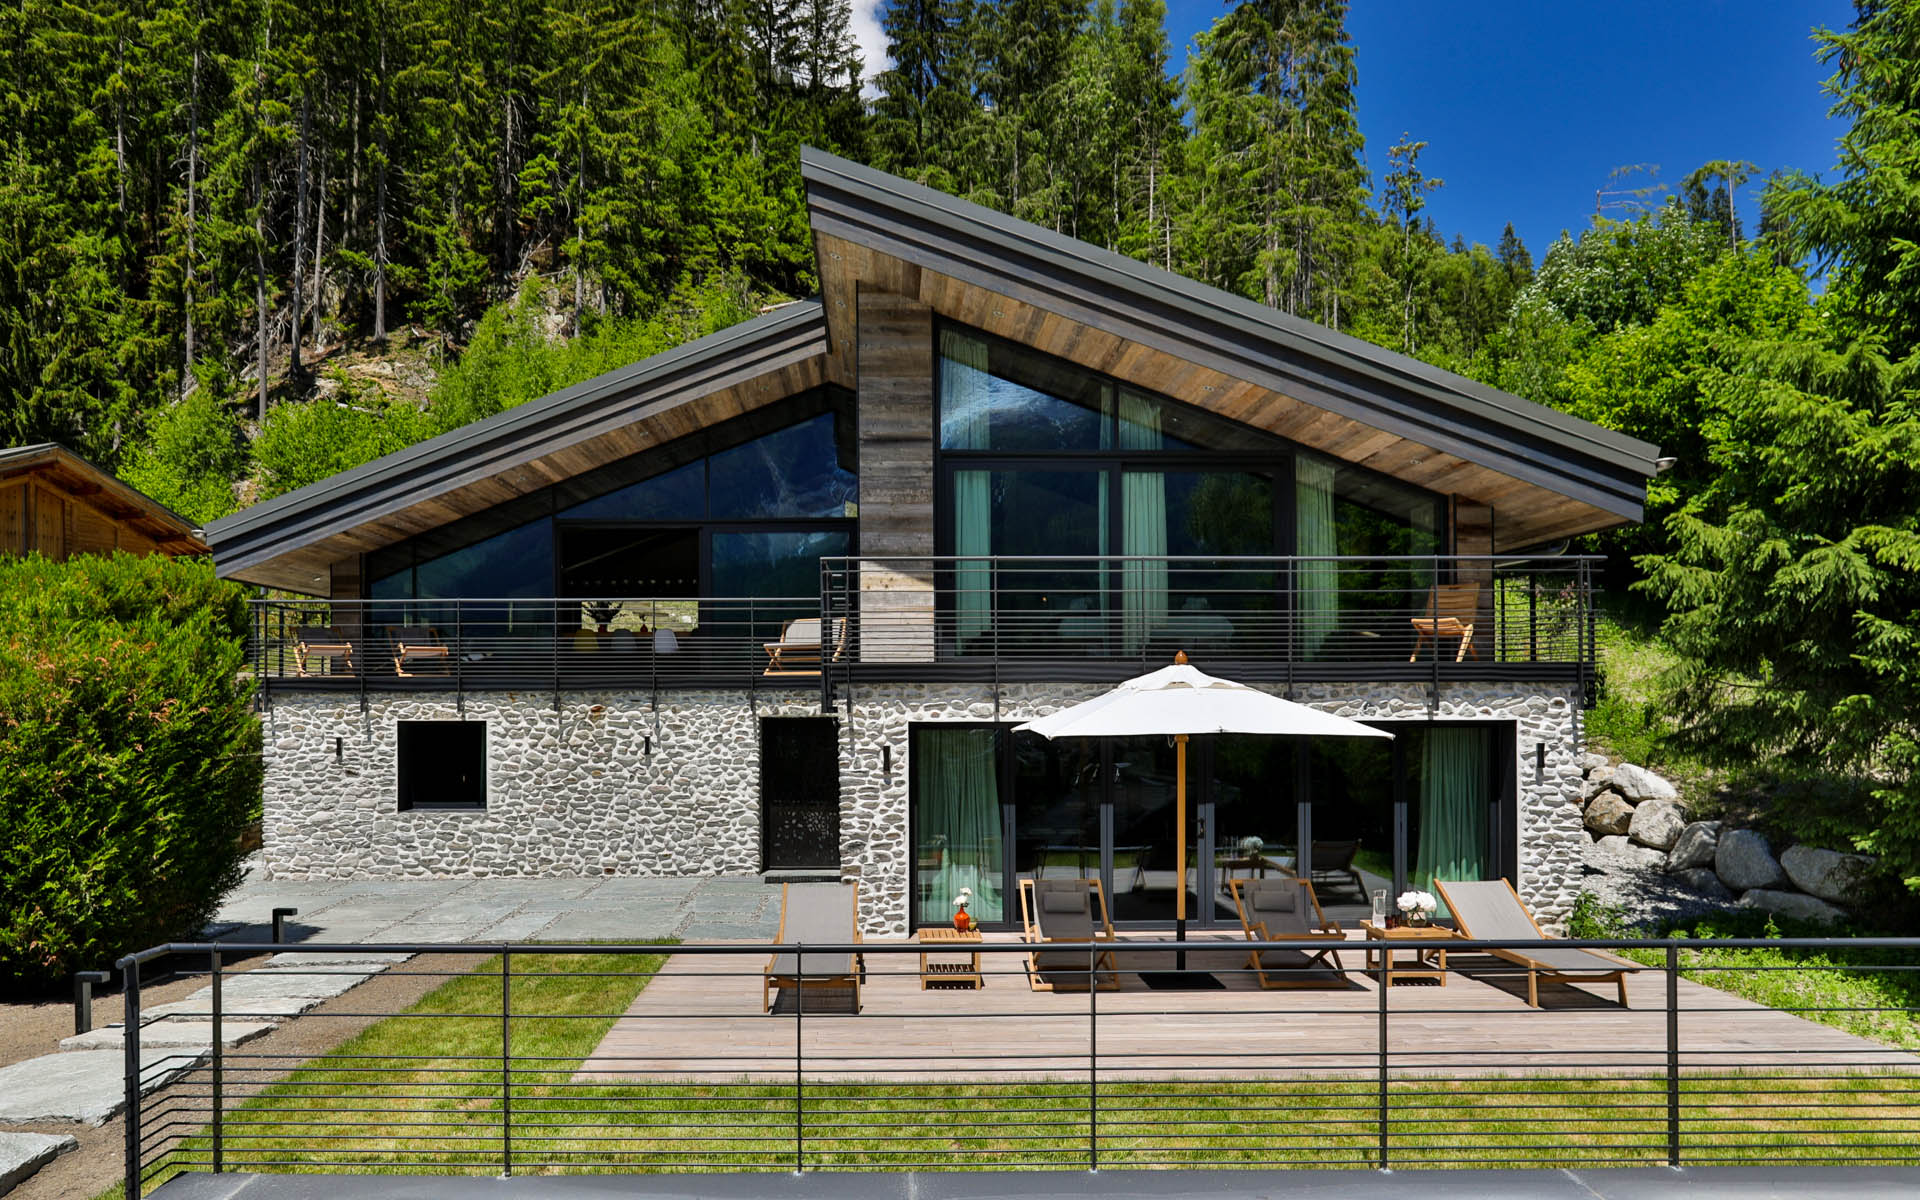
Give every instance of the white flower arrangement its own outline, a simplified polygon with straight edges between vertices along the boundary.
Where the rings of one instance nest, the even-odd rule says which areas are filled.
[[[1256,836],[1249,836],[1239,839],[1238,847],[1242,857],[1247,858],[1252,858],[1260,855],[1264,848],[1264,840]]]
[[[953,902],[956,909],[966,910],[972,898],[971,888],[963,887],[955,897]]]
[[[1437,911],[1438,903],[1435,897],[1429,892],[1417,890],[1410,890],[1401,894],[1396,901],[1397,908],[1405,915],[1411,918],[1428,919]]]

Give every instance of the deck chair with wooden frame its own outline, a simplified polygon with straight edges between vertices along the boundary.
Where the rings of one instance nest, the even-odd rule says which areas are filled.
[[[780,944],[850,945],[863,942],[858,927],[858,882],[848,885],[829,883],[787,883],[782,885],[781,916],[775,940]],[[777,952],[770,957],[763,971],[763,1011],[772,1012],[779,990],[788,987],[803,999],[806,990],[851,990],[854,1014],[861,1011],[860,988],[865,971],[864,957],[860,954],[808,950],[803,954]]]
[[[427,674],[445,674],[451,651],[430,626],[409,626],[405,627],[389,627],[388,632],[392,647],[395,674],[401,678]],[[436,665],[434,670],[422,670],[429,664]]]
[[[1457,639],[1458,645],[1454,661],[1463,661],[1470,654],[1478,660],[1480,654],[1474,643],[1475,624],[1478,617],[1480,584],[1476,583],[1437,584],[1429,589],[1425,616],[1410,619],[1416,633],[1416,642],[1408,662],[1419,661],[1422,647],[1429,641],[1435,642],[1435,654],[1439,653],[1439,640],[1449,638]]]
[[[1360,873],[1354,865],[1361,844],[1359,840],[1313,841],[1311,845],[1311,867],[1308,878],[1314,883],[1350,884],[1358,895],[1365,899],[1367,890]]]
[[[1539,941],[1541,945],[1486,950],[1489,954],[1520,965],[1527,970],[1527,1004],[1538,1009],[1538,978],[1542,975],[1555,982],[1617,983],[1620,1006],[1629,1007],[1624,974],[1641,968],[1583,949],[1553,946],[1508,881],[1503,879],[1473,882],[1446,882],[1435,880],[1433,886],[1452,915],[1458,934],[1469,939]]]
[[[1230,879],[1228,883],[1247,939],[1254,942],[1296,940],[1328,943],[1324,948],[1251,950],[1246,963],[1262,988],[1343,988],[1349,985],[1336,948],[1347,939],[1339,924],[1324,917],[1310,882],[1292,875],[1255,879]]]
[[[785,622],[779,642],[762,644],[770,662],[762,674],[766,676],[819,676],[822,666],[824,652],[823,629],[827,626],[821,617],[793,619]],[[839,662],[843,657],[847,632],[847,620],[839,617],[832,622],[834,643],[830,661]]]
[[[1020,900],[1024,940],[1036,946],[1027,956],[1027,970],[1030,986],[1035,991],[1078,991],[1092,985],[1100,990],[1116,990],[1119,986],[1117,963],[1113,949],[1100,949],[1090,957],[1082,951],[1050,951],[1040,948],[1049,943],[1113,942],[1115,938],[1103,889],[1097,878],[1033,879],[1020,879]]]
[[[304,677],[324,674],[350,675],[354,673],[352,641],[334,627],[319,625],[308,625],[297,628],[294,638],[297,675]]]

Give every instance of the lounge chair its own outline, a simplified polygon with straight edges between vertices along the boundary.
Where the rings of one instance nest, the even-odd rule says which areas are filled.
[[[1538,1009],[1538,976],[1545,975],[1551,982],[1616,982],[1620,1006],[1629,1007],[1624,973],[1641,968],[1583,949],[1552,946],[1508,881],[1504,879],[1475,882],[1434,882],[1433,887],[1452,914],[1458,933],[1470,939],[1538,941],[1541,945],[1487,950],[1491,954],[1527,968],[1527,1003]]]
[[[1410,619],[1416,633],[1416,643],[1408,661],[1413,663],[1419,659],[1422,647],[1429,641],[1435,642],[1435,654],[1439,653],[1439,640],[1445,638],[1457,639],[1458,645],[1454,661],[1463,661],[1471,653],[1474,658],[1479,659],[1478,649],[1474,645],[1474,633],[1479,607],[1479,584],[1475,583],[1438,584],[1429,590],[1426,615]]]
[[[779,642],[762,644],[770,662],[763,674],[767,676],[818,676],[822,667],[823,653],[823,620],[819,618],[799,618],[785,622]],[[834,637],[832,661],[837,662],[843,657],[847,626],[845,617],[833,621]]]
[[[1228,882],[1248,941],[1300,940],[1328,943],[1324,948],[1251,950],[1247,962],[1262,988],[1343,987],[1349,985],[1336,947],[1347,939],[1339,924],[1324,917],[1311,883],[1292,875],[1253,879],[1233,879]]]
[[[389,637],[392,645],[394,669],[397,676],[406,677],[429,674],[445,674],[451,650],[429,626],[389,627]],[[422,669],[430,666],[435,669]]]
[[[1363,899],[1366,895],[1366,887],[1354,864],[1360,845],[1358,840],[1342,841],[1315,841],[1311,843],[1311,860],[1310,881],[1316,884],[1350,884]]]
[[[1020,896],[1024,940],[1036,946],[1028,955],[1027,969],[1030,986],[1035,991],[1083,990],[1089,986],[1112,991],[1119,987],[1117,962],[1112,948],[1094,952],[1091,963],[1084,951],[1051,951],[1039,948],[1049,943],[1112,942],[1115,938],[1102,886],[1096,878],[1020,880]]]
[[[781,944],[849,945],[862,942],[858,926],[858,884],[783,883],[780,921],[775,940]],[[791,988],[800,996],[807,990],[851,990],[854,1013],[860,1012],[860,985],[865,972],[864,957],[859,954],[807,950],[803,956],[792,953],[774,953],[769,959],[763,971],[763,1009],[771,1013],[780,988]]]
[[[303,677],[324,674],[354,674],[351,640],[335,628],[321,625],[301,626],[296,632],[294,642],[297,674]]]

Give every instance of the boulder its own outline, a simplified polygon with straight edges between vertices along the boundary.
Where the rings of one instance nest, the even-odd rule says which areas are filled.
[[[1827,924],[1843,920],[1846,916],[1845,911],[1817,897],[1800,893],[1770,889],[1750,889],[1740,897],[1737,907],[1762,910],[1799,920]]]
[[[1714,860],[1721,825],[1720,821],[1695,821],[1685,827],[1669,850],[1666,866],[1667,871],[1677,873],[1689,869],[1710,867]]]
[[[1628,832],[1631,839],[1641,845],[1664,851],[1673,846],[1688,823],[1680,805],[1674,800],[1646,800],[1634,809]]]
[[[1612,835],[1601,838],[1589,848],[1587,859],[1591,864],[1604,870],[1655,870],[1664,862],[1664,857],[1659,851],[1636,845],[1624,836]]]
[[[1678,800],[1678,792],[1673,784],[1648,769],[1629,763],[1624,763],[1613,769],[1612,786],[1628,801],[1636,804],[1649,800]]]
[[[1589,773],[1582,782],[1582,795],[1584,799],[1590,800],[1609,787],[1614,774],[1612,766],[1604,766]]]
[[[1714,860],[1714,871],[1729,889],[1742,892],[1754,889],[1773,889],[1786,882],[1786,878],[1765,837],[1749,828],[1722,832],[1717,842]]]
[[[1580,756],[1579,764],[1583,771],[1590,774],[1601,769],[1610,768],[1610,761],[1605,755],[1594,752],[1586,752]]]
[[[1702,866],[1684,869],[1673,873],[1673,878],[1704,898],[1723,904],[1733,904],[1735,897],[1721,882],[1711,868]]]
[[[1603,836],[1612,835],[1625,835],[1629,830],[1634,810],[1618,794],[1608,791],[1595,798],[1585,809],[1585,826],[1589,831]]]
[[[1862,855],[1844,853],[1803,845],[1794,845],[1780,855],[1780,865],[1794,885],[1804,892],[1828,902],[1842,904],[1854,899],[1858,885],[1872,864],[1872,859]]]

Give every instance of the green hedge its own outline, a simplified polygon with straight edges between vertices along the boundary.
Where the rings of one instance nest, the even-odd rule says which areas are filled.
[[[37,557],[0,560],[0,991],[28,995],[61,984],[73,970],[103,968],[127,950],[195,933],[239,879],[238,833],[257,808],[261,782],[260,727],[251,705],[252,684],[241,679],[247,614],[242,587],[216,580],[206,564],[116,555],[53,563]]]

